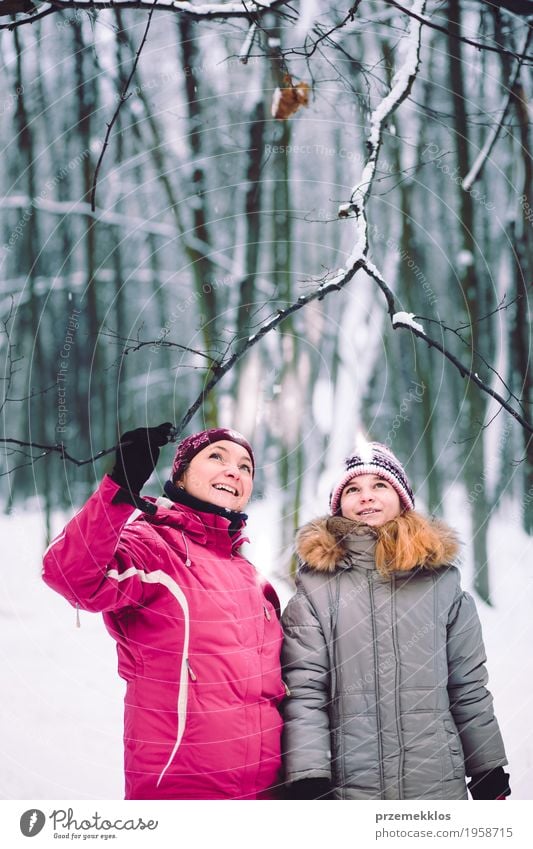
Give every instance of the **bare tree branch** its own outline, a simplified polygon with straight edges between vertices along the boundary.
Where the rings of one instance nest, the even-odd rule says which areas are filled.
[[[239,53],[239,60],[242,64],[246,65],[249,60],[251,50],[253,46],[256,33],[257,29],[257,23],[255,22],[250,25],[250,26],[247,34]]]
[[[502,129],[514,95],[514,91],[523,63],[519,58],[511,78],[507,86],[507,92],[502,105],[499,119],[494,124],[480,152],[467,175],[463,179],[461,184],[464,191],[469,191],[482,172],[485,163],[489,157],[494,147]],[[524,45],[521,56],[525,56],[532,34],[532,29],[528,28]]]
[[[181,344],[169,341],[163,336],[155,340],[141,340],[137,338],[119,336],[118,334],[111,330],[99,332],[99,337],[108,337],[117,341],[124,345],[122,355],[126,355],[140,350],[146,347],[150,347],[158,349],[162,347],[169,348],[174,348],[194,355],[207,360],[212,365],[216,365],[219,361],[207,353]]]
[[[457,368],[462,377],[466,377],[480,389],[494,399],[529,433],[533,434],[533,424],[528,421],[512,407],[510,403],[483,381],[481,379],[477,373],[465,367],[457,357],[446,349],[441,343],[427,335],[423,330],[419,329],[411,323],[396,319],[393,323],[394,329],[401,328],[409,330],[412,334],[426,342],[428,346],[437,350]]]
[[[0,413],[2,412],[8,400],[8,396],[16,369],[15,368],[17,362],[23,358],[21,356],[17,357],[15,354],[15,345],[11,342],[10,327],[10,322],[12,321],[14,312],[14,300],[12,295],[10,298],[10,306],[7,317],[1,320],[0,335],[5,336],[6,344],[6,355],[4,375],[0,380],[4,384],[3,397],[0,403]]]
[[[317,38],[311,42],[311,46],[307,46],[307,37],[302,48],[290,48],[281,52],[285,58],[289,55],[303,56],[307,59],[311,58],[317,50],[322,42],[326,41],[332,43],[330,38],[332,34],[344,28],[347,23],[353,21],[361,0],[356,0],[341,21],[324,32],[318,24],[314,26],[313,31]]]
[[[436,324],[444,331],[449,332],[456,336],[464,346],[471,350],[472,354],[478,358],[488,370],[492,372],[497,379],[501,382],[509,394],[509,398],[513,398],[525,412],[522,400],[511,389],[499,373],[477,349],[472,346],[471,342],[463,337],[461,331],[464,330],[471,330],[474,325],[482,322],[499,312],[506,310],[514,304],[522,300],[524,296],[522,294],[505,304],[505,298],[494,310],[472,322],[455,328],[449,327],[440,320],[433,319],[422,316],[416,316],[422,321]]]
[[[91,195],[91,209],[94,213],[96,209],[96,190],[99,171],[108,145],[112,129],[118,117],[121,108],[123,104],[131,95],[128,91],[139,61],[141,53],[146,42],[157,0],[154,0],[148,18],[144,33],[140,44],[135,56],[131,71],[119,98],[118,104],[111,120],[107,125],[107,129],[104,141],[94,173]]]
[[[533,56],[521,55],[515,52],[500,46],[489,45],[482,42],[475,41],[465,36],[460,36],[453,33],[453,37],[460,41],[478,49],[510,56],[520,61],[529,63],[533,61]],[[450,35],[450,30],[446,27],[435,23],[427,16],[416,13],[413,9],[409,9],[394,0],[386,0],[387,3],[432,29]]]

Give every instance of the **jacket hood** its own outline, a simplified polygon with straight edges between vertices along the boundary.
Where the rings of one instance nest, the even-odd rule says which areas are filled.
[[[435,569],[450,565],[457,556],[459,545],[455,532],[442,522],[424,517],[415,511],[408,511],[380,527],[376,528],[338,516],[325,516],[312,521],[301,528],[296,537],[296,552],[307,569],[329,573],[339,568],[358,565],[370,568],[376,567],[380,573],[387,575],[393,572],[406,571],[418,568]]]

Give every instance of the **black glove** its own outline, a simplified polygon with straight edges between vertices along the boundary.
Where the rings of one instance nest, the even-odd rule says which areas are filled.
[[[474,800],[490,800],[503,799],[511,794],[509,783],[509,774],[504,772],[503,767],[499,766],[489,771],[472,777],[468,787],[471,795]]]
[[[304,800],[333,799],[333,789],[330,780],[325,778],[307,778],[292,783],[285,788],[284,798],[288,800]]]
[[[110,476],[116,483],[133,494],[138,494],[152,473],[157,463],[160,452],[160,447],[166,444],[174,434],[174,428],[172,423],[166,422],[156,427],[148,428],[138,428],[123,434],[117,447],[115,464]]]

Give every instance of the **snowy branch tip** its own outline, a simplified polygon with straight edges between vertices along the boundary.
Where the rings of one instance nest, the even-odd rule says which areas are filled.
[[[392,323],[393,327],[402,326],[411,328],[425,335],[425,331],[422,325],[414,320],[415,318],[415,314],[402,311],[395,313],[392,317]]]

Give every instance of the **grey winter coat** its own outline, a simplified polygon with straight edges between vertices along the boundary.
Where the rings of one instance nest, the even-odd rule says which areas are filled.
[[[450,564],[458,549],[452,532],[442,524],[431,522],[412,511],[376,530],[340,517],[322,518],[302,528],[296,542],[301,563],[296,594],[289,602],[282,619],[285,635],[282,662],[290,694],[284,702],[284,761],[287,782],[322,777],[331,779],[337,799],[466,799],[465,773],[470,777],[508,763],[489,692],[480,624],[473,598],[461,589],[458,569]]]

